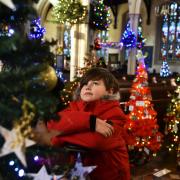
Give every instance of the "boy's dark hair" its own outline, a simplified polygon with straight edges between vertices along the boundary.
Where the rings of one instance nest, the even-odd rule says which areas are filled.
[[[80,84],[80,90],[81,90],[83,86],[87,84],[90,80],[98,80],[102,79],[105,85],[106,89],[107,90],[111,90],[112,88],[113,92],[114,93],[120,92],[119,91],[119,84],[117,80],[111,72],[107,69],[99,67],[96,67],[89,69],[84,75],[81,79]]]

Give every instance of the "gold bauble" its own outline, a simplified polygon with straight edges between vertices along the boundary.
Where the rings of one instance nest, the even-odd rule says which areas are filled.
[[[52,90],[56,85],[58,80],[56,73],[54,68],[50,66],[46,66],[48,67],[43,71],[40,73],[39,78],[40,82],[44,84],[48,91]]]

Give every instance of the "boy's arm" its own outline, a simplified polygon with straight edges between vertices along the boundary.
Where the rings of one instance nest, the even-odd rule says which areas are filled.
[[[66,111],[59,113],[60,117],[60,121],[54,121],[52,120],[46,124],[49,130],[56,130],[62,133],[61,134],[61,135],[65,135],[67,134],[83,132],[88,131],[94,131],[98,132],[104,136],[106,137],[111,136],[114,130],[113,127],[104,120],[102,120],[94,116],[89,112],[71,111]],[[93,119],[94,121],[94,122],[92,121]]]
[[[51,130],[57,130],[61,132],[63,134],[68,134],[76,132],[85,131],[90,130],[89,121],[91,113],[89,112],[71,111],[63,111],[59,113],[60,119],[58,121],[50,120],[47,124],[48,129]]]
[[[62,146],[66,143],[68,143],[81,146],[92,149],[101,150],[107,150],[120,146],[120,144],[125,145],[125,143],[121,135],[121,131],[119,128],[113,135],[107,138],[98,133],[94,132],[86,132],[78,133],[70,135],[64,136],[57,136],[52,138],[51,140],[51,144],[54,146]]]

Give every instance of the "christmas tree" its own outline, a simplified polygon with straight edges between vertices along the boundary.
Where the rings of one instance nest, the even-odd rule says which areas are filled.
[[[53,8],[53,15],[55,18],[56,22],[63,24],[66,23],[73,24],[71,25],[84,22],[85,18],[87,14],[87,7],[82,5],[80,1],[81,0],[59,0],[55,6]]]
[[[168,107],[167,112],[165,118],[166,126],[165,130],[166,140],[166,147],[167,147],[169,151],[176,151],[177,153],[177,158],[178,166],[180,167],[180,147],[180,86],[178,86],[174,93],[170,103]]]
[[[110,20],[110,16],[109,7],[108,7],[104,5],[103,0],[93,0],[91,4],[90,5],[90,21],[89,19],[90,26],[92,29],[99,30],[107,30],[107,29],[109,26],[111,22]]]
[[[144,47],[146,39],[143,37],[142,32],[142,18],[139,18],[139,21],[137,35],[137,41],[136,46],[138,49],[142,49]]]
[[[166,60],[164,60],[160,70],[160,76],[163,77],[168,77],[171,73],[169,66]]]
[[[123,34],[122,33],[121,43],[123,43],[123,46],[128,49],[131,48],[137,47],[136,46],[136,36],[135,34],[130,27],[130,23],[128,22],[126,26],[126,28]]]
[[[43,37],[45,32],[45,28],[41,27],[40,20],[40,18],[36,19],[31,22],[30,29],[30,34],[29,35],[30,39],[42,39]]]
[[[38,17],[32,3],[38,2],[35,0],[23,1],[25,0],[15,0],[13,5],[14,9],[11,9],[5,6],[3,0],[0,4],[0,59],[3,65],[2,71],[0,73],[0,117],[1,115],[0,125],[0,175],[2,172],[4,180],[29,179],[26,175],[28,173],[32,170],[38,171],[43,164],[47,165],[49,161],[46,156],[46,149],[49,150],[49,148],[41,148],[34,145],[34,142],[30,140],[32,132],[32,128],[38,120],[42,120],[46,121],[52,119],[58,119],[56,113],[61,107],[59,92],[61,87],[56,88],[58,80],[55,71],[53,67],[54,63],[54,55],[50,51],[50,45],[56,44],[53,42],[49,42],[42,39],[42,35],[37,38],[30,38],[29,34],[32,29],[32,24]],[[36,33],[37,28],[33,28],[33,33]],[[44,152],[44,156],[40,156],[40,152]]]
[[[129,116],[129,121],[127,121],[126,126],[125,126],[127,130],[129,136],[128,137],[128,144],[131,164],[142,164],[146,162],[150,158],[152,154],[154,154],[160,149],[161,145],[162,137],[161,133],[158,132],[158,126],[157,122],[156,115],[157,114],[153,107],[153,103],[152,105],[151,102],[152,99],[150,90],[148,86],[148,81],[147,83],[148,76],[147,72],[145,68],[144,60],[144,56],[140,50],[137,55],[138,62],[139,64],[137,68],[136,78],[134,79],[131,91],[130,99],[127,104],[128,107],[130,112],[128,116]]]

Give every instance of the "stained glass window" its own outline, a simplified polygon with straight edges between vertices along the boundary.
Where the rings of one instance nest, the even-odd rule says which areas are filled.
[[[162,32],[161,36],[160,49],[160,59],[162,60],[166,60],[170,62],[176,61],[180,61],[180,5],[176,2],[170,2],[168,6],[168,14],[164,14],[162,17],[162,23],[161,32]]]

